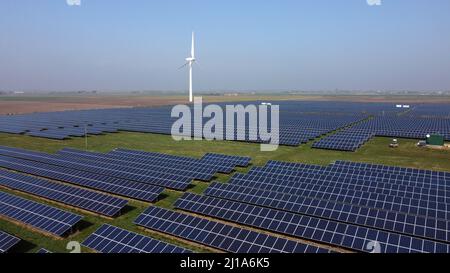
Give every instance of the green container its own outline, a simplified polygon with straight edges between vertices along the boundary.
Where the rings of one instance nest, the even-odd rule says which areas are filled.
[[[444,137],[440,135],[432,135],[428,138],[427,139],[427,144],[430,145],[443,146],[444,144]]]

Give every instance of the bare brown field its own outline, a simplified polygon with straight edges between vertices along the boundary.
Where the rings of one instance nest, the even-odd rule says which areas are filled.
[[[0,97],[0,115],[11,114],[20,114],[38,112],[44,112],[76,110],[135,107],[147,107],[186,103],[186,96],[177,95],[172,96],[146,95],[105,95],[85,96],[80,95],[56,96],[28,96],[12,97],[8,96]],[[209,95],[202,98],[206,102],[246,101],[259,100],[292,100],[315,101],[338,101],[361,102],[370,102],[413,103],[450,103],[450,97],[446,97],[432,96],[428,97],[422,96],[384,96],[350,95],[270,95],[214,96]]]

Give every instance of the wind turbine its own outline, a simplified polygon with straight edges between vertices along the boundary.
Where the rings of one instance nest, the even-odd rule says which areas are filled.
[[[186,63],[181,67],[179,68],[182,68],[188,65],[189,67],[189,101],[192,102],[193,100],[193,75],[192,70],[194,62],[196,61],[195,56],[195,36],[193,31],[192,33],[192,37],[191,52],[191,56],[185,59],[186,61]]]

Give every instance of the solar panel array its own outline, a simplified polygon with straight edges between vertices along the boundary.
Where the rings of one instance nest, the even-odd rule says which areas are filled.
[[[0,167],[33,175],[47,178],[97,190],[127,197],[134,199],[150,202],[156,201],[160,194],[163,192],[164,188],[138,182],[110,177],[72,169],[48,164],[32,161],[9,157],[4,156],[0,156]]]
[[[273,232],[308,240],[313,240],[319,242],[346,248],[357,251],[368,252],[374,251],[369,247],[371,242],[376,242],[380,243],[380,251],[384,253],[403,253],[426,252],[433,253],[438,252],[447,253],[450,249],[447,244],[432,241],[414,237],[390,233],[380,230],[363,227],[355,225],[297,214],[287,212],[243,203],[189,193],[186,193],[176,202],[175,207],[179,209],[245,225],[267,230]],[[400,245],[399,242],[409,242]]]
[[[272,103],[280,106],[280,132],[279,139],[281,145],[296,146],[341,129],[339,136],[332,138],[325,137],[316,144],[317,148],[349,151],[353,151],[373,136],[386,136],[424,139],[427,134],[440,134],[450,141],[450,105],[441,104],[438,109],[428,104],[419,104],[407,109],[397,107],[390,103],[313,102],[296,101],[280,101]],[[23,115],[13,115],[0,117],[0,132],[28,135],[62,140],[67,138],[84,136],[86,132],[92,135],[121,131],[126,131],[163,134],[172,134],[172,125],[177,119],[171,117],[171,106],[150,108],[110,109],[38,113]],[[232,139],[228,138],[225,130],[223,137],[229,140],[237,140],[249,142],[263,142],[259,134],[259,128],[243,128],[242,138],[238,138],[237,127],[235,122],[234,134],[231,130]],[[259,101],[245,102],[243,106],[260,105]],[[220,103],[219,106],[225,109],[228,103]],[[194,136],[194,125],[189,135]],[[203,124],[209,120],[204,117]],[[226,124],[226,117],[223,122],[226,129]],[[257,138],[251,138],[252,133]]]
[[[129,160],[134,162],[147,163],[145,164],[152,163],[163,160],[166,164],[185,165],[191,166],[192,169],[198,166],[204,167],[208,167],[213,168],[216,172],[227,173],[231,173],[235,168],[237,164],[230,162],[225,162],[216,158],[206,158],[198,159],[190,157],[178,156],[171,155],[160,153],[139,151],[126,149],[116,149],[109,153],[110,156],[115,157],[125,157]]]
[[[176,246],[154,239],[135,233],[107,224],[104,224],[87,238],[82,244],[84,246],[93,249],[98,252],[103,253],[190,253],[190,251],[180,247]]]
[[[450,105],[441,104],[438,108],[432,105],[422,104],[398,113],[378,114],[373,117],[358,123],[351,127],[343,130],[336,135],[332,135],[318,141],[313,144],[313,148],[318,148],[334,150],[350,151],[354,151],[374,136],[402,138],[425,139],[427,135],[435,134],[442,135],[446,141],[450,141]]]
[[[11,219],[53,235],[62,236],[74,227],[83,217],[57,208],[56,208],[19,197],[0,191],[0,215],[9,219]]]
[[[39,249],[36,253],[41,254],[48,254],[52,253],[52,252],[44,248]]]
[[[20,239],[14,236],[0,230],[0,253],[4,253],[7,252],[21,241]]]
[[[450,177],[448,173],[420,171],[395,167],[396,173],[391,173],[392,168],[367,164],[340,162],[327,166],[323,166],[269,161],[266,166],[253,168],[246,174],[235,174],[227,184],[213,182],[204,193],[211,199],[186,194],[177,204],[179,208],[248,225],[264,228],[290,235],[364,251],[362,241],[377,240],[387,252],[448,252],[450,237],[448,195]],[[369,239],[359,238],[356,246],[342,240],[343,236],[351,236],[357,229],[360,234],[371,234]],[[290,226],[285,223],[279,224],[284,216],[291,220],[296,219]],[[338,239],[334,239],[337,223],[341,226]],[[309,224],[300,229],[294,225],[303,219],[303,224]],[[313,238],[314,231],[318,230],[318,224],[323,231]],[[257,221],[259,213],[263,220]],[[348,235],[344,230],[353,230]]]
[[[195,179],[205,181],[211,181],[217,171],[217,169],[211,166],[195,166],[189,167],[188,165],[172,164],[163,160],[145,163],[135,162],[133,159],[126,156],[114,155],[107,153],[106,154],[89,152],[66,148],[58,152],[58,154],[55,158],[68,161],[79,160],[86,164],[95,164],[99,166],[104,166],[107,168],[116,168],[123,169],[129,172],[151,175],[153,173],[158,172],[173,173],[185,180],[188,181]]]
[[[150,207],[138,217],[135,223],[146,228],[171,235],[224,251],[235,253],[302,253],[311,252],[315,253],[322,252],[330,252],[324,249],[290,240],[252,231],[210,220],[156,207]]]
[[[202,160],[208,161],[209,160],[213,160],[217,162],[220,162],[224,164],[232,164],[241,167],[246,167],[250,165],[251,159],[250,157],[233,156],[227,155],[210,153],[206,153],[202,158]]]
[[[170,135],[172,131],[172,125],[177,119],[171,117],[171,106],[164,107],[121,109],[111,109],[71,111],[52,113],[38,113],[23,115],[13,115],[0,117],[0,132],[14,133],[61,140],[72,137],[84,136],[86,132],[92,135],[118,131],[124,131],[165,134]],[[376,105],[366,104],[361,107],[353,103],[337,103],[333,105],[321,102],[280,102],[280,134],[279,139],[281,145],[297,146],[320,136],[362,120],[367,117],[367,112],[377,111],[388,107],[384,105]],[[243,135],[238,134],[235,121],[235,130],[230,132],[231,139],[227,136],[225,129],[222,137],[229,140],[235,140],[250,142],[262,142],[258,129],[243,128]],[[242,103],[246,106],[252,104],[261,105],[260,101]],[[228,104],[220,102],[219,107],[225,109]],[[194,135],[194,127],[189,134]],[[227,122],[226,117],[224,117],[224,126]],[[256,138],[250,137],[253,133]],[[203,124],[208,120],[204,118]]]
[[[104,215],[107,216],[112,217],[120,213],[120,212],[129,201],[122,199],[88,190],[83,189],[76,187],[57,183],[29,176],[11,172],[0,169],[0,184],[1,186],[31,194],[51,200]]]
[[[312,147],[314,148],[334,150],[345,151],[355,151],[372,138],[375,134],[368,132],[364,131],[352,130],[345,130],[326,137],[320,140],[313,143]]]
[[[0,154],[7,156],[40,162],[57,166],[83,171],[94,174],[128,180],[162,187],[166,187],[179,190],[184,190],[188,187],[192,180],[192,177],[187,176],[183,176],[180,174],[167,173],[160,170],[151,170],[137,169],[129,167],[104,163],[100,160],[94,161],[96,162],[85,161],[79,158],[61,159],[49,154],[33,152],[20,149],[12,148],[0,147]]]

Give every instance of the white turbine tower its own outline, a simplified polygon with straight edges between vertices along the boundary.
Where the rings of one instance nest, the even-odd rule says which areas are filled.
[[[193,67],[193,63],[196,61],[195,56],[195,39],[194,32],[192,32],[192,39],[191,52],[191,56],[185,59],[186,60],[186,64],[184,64],[181,68],[185,67],[187,64],[189,67],[189,101],[192,102],[193,100],[193,75],[192,71]]]

